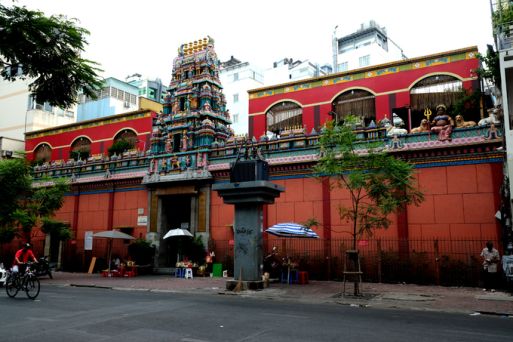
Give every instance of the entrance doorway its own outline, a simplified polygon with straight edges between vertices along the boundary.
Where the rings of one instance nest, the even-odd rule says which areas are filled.
[[[164,236],[170,229],[179,228],[190,229],[191,225],[191,205],[192,195],[167,195],[165,196],[161,196],[161,203],[162,207],[161,216],[161,236]],[[178,254],[183,254],[184,250],[183,250],[187,243],[186,239],[191,239],[188,237],[172,237],[162,241],[161,248],[159,255],[159,265],[166,267],[174,267],[177,261]]]

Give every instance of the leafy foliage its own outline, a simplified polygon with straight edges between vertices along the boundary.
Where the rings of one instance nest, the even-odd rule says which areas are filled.
[[[134,145],[130,140],[121,139],[116,141],[108,148],[109,157],[115,154],[119,155],[129,150],[130,149],[134,148]]]
[[[76,25],[76,20],[70,20],[63,16],[45,16],[42,12],[16,6],[8,7],[0,4],[0,75],[6,80],[13,81],[17,79],[31,78],[35,80],[28,87],[38,103],[48,102],[54,106],[67,108],[77,102],[77,94],[80,90],[87,96],[96,98],[96,90],[101,87],[102,82],[97,73],[101,71],[95,62],[82,58],[81,54],[87,44],[86,37],[90,32]]]
[[[31,180],[29,176],[29,169],[27,164],[21,159],[4,159],[0,161],[0,196],[1,200],[0,205],[0,227],[7,227],[14,223],[13,213],[23,206],[23,201],[27,195],[31,190]]]
[[[500,68],[499,53],[493,49],[492,45],[488,45],[487,53],[486,56],[479,54],[478,55],[479,60],[486,65],[486,68],[481,67],[476,70],[477,74],[482,77],[488,80],[494,84],[496,88],[501,89],[501,79]]]
[[[367,145],[365,153],[356,153],[357,139],[350,126],[355,122],[355,117],[347,117],[343,126],[334,126],[332,122],[328,122],[320,138],[321,154],[320,159],[316,167],[316,171],[319,176],[328,176],[332,178],[332,186],[348,189],[350,195],[351,205],[347,207],[343,206],[339,208],[340,218],[353,223],[353,248],[356,249],[357,238],[365,234],[372,235],[373,230],[388,227],[390,223],[388,215],[393,212],[399,210],[408,204],[418,205],[423,199],[423,194],[417,189],[413,174],[413,169],[411,165],[386,153],[381,151],[377,145]]]
[[[505,26],[510,26],[513,22],[513,7],[508,1],[503,1],[501,7],[498,6],[496,11],[492,12],[492,23],[494,31],[494,34],[500,33]]]
[[[456,101],[452,107],[450,113],[453,117],[457,115],[462,115],[465,117],[473,112],[478,112],[481,98],[482,94],[481,94],[480,90],[470,91],[466,89],[462,89]]]
[[[63,241],[69,240],[72,236],[72,232],[71,232],[69,223],[63,222],[46,217],[41,220],[42,222],[41,229],[43,233],[48,234],[57,239]]]
[[[1,200],[0,205],[0,243],[10,242],[16,235],[23,236],[29,241],[32,229],[47,218],[51,217],[62,205],[64,200],[64,194],[68,188],[67,183],[63,180],[56,180],[53,186],[47,187],[33,188],[29,174],[29,168],[27,163],[22,159],[5,159],[0,161],[0,196]]]

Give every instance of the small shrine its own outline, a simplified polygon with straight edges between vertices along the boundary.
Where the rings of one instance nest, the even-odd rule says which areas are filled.
[[[179,170],[205,168],[207,164],[207,150],[212,147],[224,146],[226,141],[234,134],[229,126],[231,123],[219,77],[219,68],[220,62],[214,50],[214,39],[207,37],[190,43],[182,44],[178,50],[178,55],[173,62],[172,77],[162,112],[154,119],[151,140],[151,152],[155,157],[156,165],[150,169],[150,173],[155,172],[165,175],[169,172]]]

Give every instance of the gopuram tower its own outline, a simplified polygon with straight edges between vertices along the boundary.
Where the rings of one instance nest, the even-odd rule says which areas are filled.
[[[173,65],[172,78],[165,101],[163,110],[154,121],[151,142],[151,151],[154,156],[154,160],[150,169],[150,174],[166,175],[186,170],[206,169],[207,163],[207,152],[210,147],[224,146],[226,141],[234,132],[228,127],[231,123],[226,106],[226,102],[219,79],[219,67],[220,63],[214,49],[214,40],[209,37],[190,43],[182,44],[178,50],[178,55],[174,60]]]

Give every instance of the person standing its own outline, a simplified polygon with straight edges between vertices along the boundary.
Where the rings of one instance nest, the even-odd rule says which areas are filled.
[[[485,291],[495,292],[496,281],[499,261],[500,261],[499,251],[493,247],[493,241],[488,241],[485,248],[481,251],[481,256],[483,259],[484,283]]]

